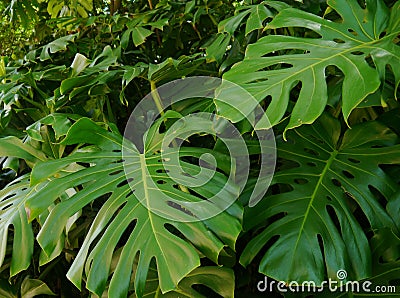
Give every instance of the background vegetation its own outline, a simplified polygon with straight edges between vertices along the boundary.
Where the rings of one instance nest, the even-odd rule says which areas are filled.
[[[267,275],[270,280],[295,281],[338,279],[336,272],[340,269],[348,271],[347,280],[369,280],[378,285],[399,285],[400,232],[400,110],[398,101],[400,77],[400,1],[307,0],[301,1],[127,0],[1,0],[0,56],[0,297],[32,297],[36,295],[56,295],[62,297],[108,296],[113,297],[258,297],[257,283]],[[148,92],[165,83],[181,77],[197,75],[221,77],[245,87],[264,107],[275,131],[278,154],[276,173],[265,198],[253,208],[246,206],[259,169],[259,146],[245,120],[236,124],[249,146],[253,172],[238,202],[216,217],[203,222],[183,223],[164,219],[150,212],[139,203],[141,184],[132,193],[125,178],[121,162],[122,133],[133,108]],[[213,151],[220,169],[205,187],[183,189],[170,182],[159,159],[159,148],[145,147],[146,167],[162,190],[186,201],[204,200],[218,192],[226,182],[225,148],[210,136],[198,135],[185,142],[182,163],[189,174],[198,171],[197,156]],[[211,100],[187,101],[175,106],[155,125],[157,139],[180,117],[196,111],[213,112],[230,119],[229,111],[218,111]],[[164,205],[167,213],[177,219],[199,212]],[[352,294],[323,292],[323,297]],[[128,154],[138,156],[135,149]]]

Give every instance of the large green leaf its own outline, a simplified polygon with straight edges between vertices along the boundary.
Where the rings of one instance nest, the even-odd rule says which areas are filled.
[[[135,257],[139,253],[138,270],[134,270],[135,278],[135,292],[140,298],[143,294],[148,270],[151,260],[156,259],[161,291],[165,293],[174,289],[180,280],[200,264],[199,251],[217,264],[219,255],[225,244],[234,249],[235,241],[241,229],[241,208],[235,203],[225,212],[217,205],[202,199],[217,195],[224,201],[236,197],[238,189],[234,185],[230,186],[223,174],[217,173],[202,187],[189,187],[190,192],[173,181],[164,169],[165,157],[153,151],[141,153],[127,141],[124,157],[121,152],[123,138],[115,129],[111,132],[84,118],[75,123],[68,132],[63,144],[68,145],[84,143],[93,145],[64,158],[38,164],[33,170],[31,177],[33,185],[51,177],[56,178],[29,199],[26,205],[30,213],[32,219],[38,216],[66,190],[75,187],[82,188],[76,194],[58,204],[51,212],[38,235],[37,240],[47,255],[51,255],[55,248],[69,217],[97,199],[104,201],[68,273],[68,277],[76,286],[80,287],[84,269],[87,288],[98,295],[102,294],[109,278],[110,265],[115,249],[122,245],[121,255],[110,282],[109,293],[110,297],[126,297]],[[182,147],[180,152],[182,156],[198,157],[208,150],[192,148],[186,151]],[[200,167],[187,162],[182,162],[183,172],[193,175],[198,173]],[[75,162],[82,162],[89,166],[81,170],[69,172],[65,169]],[[194,208],[184,202],[204,202],[204,208]],[[188,177],[182,174],[179,183],[184,185]],[[133,180],[128,182],[124,170],[128,171]],[[127,238],[123,244],[119,243],[124,232]],[[215,211],[222,212],[217,216],[210,218]],[[197,218],[209,218],[204,221],[192,221]],[[170,203],[178,199],[182,204]],[[129,159],[129,165],[123,162]],[[228,187],[223,188],[227,182]]]
[[[0,267],[3,263],[6,255],[7,244],[10,231],[13,238],[13,252],[11,262],[10,275],[12,276],[28,268],[31,262],[33,252],[34,236],[31,225],[28,222],[28,216],[24,206],[24,204],[28,197],[32,194],[33,190],[29,186],[29,174],[16,179],[9,184],[2,190],[0,190]]]
[[[28,221],[29,212],[25,207],[25,202],[37,189],[30,187],[30,174],[26,174],[15,179],[5,186],[0,192],[0,267],[2,266],[6,255],[6,251],[9,238],[13,237],[13,252],[11,258],[10,276],[13,276],[22,271],[28,268],[31,263],[33,251],[34,237],[32,226]],[[0,139],[0,156],[4,156],[23,159],[29,166],[33,167],[37,162],[46,160],[47,158],[45,154],[37,149],[15,137],[6,137]]]
[[[388,28],[389,10],[381,0],[370,0],[366,1],[367,8],[362,9],[356,1],[334,0],[329,0],[328,4],[342,17],[342,22],[334,22],[294,8],[284,9],[267,25],[266,29],[274,29],[284,27],[300,27],[312,30],[322,38],[303,38],[291,36],[269,35],[248,46],[245,59],[236,65],[224,75],[224,79],[234,82],[246,88],[259,102],[270,96],[271,100],[266,112],[272,125],[277,124],[284,116],[288,106],[290,91],[301,81],[301,91],[293,109],[287,129],[311,123],[321,115],[327,103],[326,68],[331,65],[337,66],[344,73],[344,78],[342,90],[342,106],[343,114],[346,120],[352,110],[358,106],[364,98],[378,89],[385,74],[387,64],[395,74],[396,86],[400,80],[400,48],[393,41],[400,32],[399,23],[391,22]]]
[[[260,263],[259,271],[278,280],[289,281],[294,280],[300,282],[310,280],[320,283],[326,278],[337,279],[336,272],[341,269],[348,271],[348,280],[357,280],[369,277],[372,269],[371,252],[365,231],[388,227],[397,231],[395,222],[385,209],[383,202],[388,200],[399,187],[379,166],[383,164],[400,164],[400,145],[394,145],[398,137],[384,126],[376,122],[367,122],[353,127],[342,134],[340,125],[338,121],[324,114],[316,123],[289,131],[287,135],[288,141],[281,141],[277,144],[280,169],[275,175],[271,184],[274,192],[279,194],[270,194],[254,208],[245,209],[245,228],[262,227],[259,234],[252,239],[241,256],[240,262],[245,265],[249,264],[268,242],[267,249]]]

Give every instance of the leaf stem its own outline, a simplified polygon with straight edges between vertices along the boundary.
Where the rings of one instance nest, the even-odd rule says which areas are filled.
[[[152,97],[157,108],[162,118],[163,115],[164,117],[164,109],[162,105],[161,98],[157,90],[157,87],[155,81],[151,80],[150,83],[151,87],[151,91]],[[190,193],[187,187],[183,185],[179,184],[178,186],[180,189],[182,191],[186,193]],[[172,143],[175,148],[177,145],[176,141],[174,140],[173,139]],[[167,119],[164,119],[164,123],[166,120]]]
[[[161,116],[164,116],[164,108],[163,108],[160,96],[157,90],[157,87],[155,81],[151,80],[150,82],[151,90],[152,97],[157,108]]]
[[[333,116],[336,118],[338,118],[339,117],[342,110],[342,106],[340,102],[339,102],[334,110]]]

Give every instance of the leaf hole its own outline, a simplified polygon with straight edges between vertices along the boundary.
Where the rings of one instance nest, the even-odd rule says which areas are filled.
[[[184,213],[193,217],[195,217],[195,215],[189,210],[183,206],[175,202],[171,201],[167,201],[167,205],[171,207]]]
[[[289,98],[293,99],[294,102],[297,102],[298,99],[303,85],[303,82],[299,81],[294,81],[295,84],[290,91],[289,96]],[[297,120],[300,121],[300,119]]]
[[[341,234],[341,230],[340,223],[335,210],[331,205],[327,205],[326,208],[327,211],[333,223],[340,234]]]
[[[161,184],[159,185],[163,184],[165,184],[168,183],[164,180],[157,180],[157,184]]]
[[[318,165],[316,163],[312,162],[307,162],[307,165],[311,167],[315,167]]]
[[[322,140],[314,135],[310,134],[309,134],[306,136],[310,139],[311,139],[316,142],[322,145],[325,144],[325,141]]]
[[[368,187],[370,191],[378,201],[384,208],[386,208],[387,202],[387,201],[385,197],[378,189],[371,185],[368,185]]]
[[[122,152],[122,151],[118,149],[119,150],[116,149],[111,151],[114,152]]]
[[[165,133],[167,130],[166,126],[164,122],[162,122],[159,127],[158,132],[161,134]]]
[[[90,167],[90,163],[81,162],[77,162],[75,163],[86,168],[89,168]]]
[[[279,69],[286,68],[292,68],[293,66],[293,64],[287,63],[281,62],[283,63],[278,63],[274,65],[275,67]]]
[[[176,227],[169,223],[165,223],[164,226],[165,229],[172,234],[182,239],[186,239],[186,238]]]
[[[162,169],[158,169],[157,168],[156,173],[167,173],[171,171],[163,169]]]
[[[332,179],[331,180],[333,184],[334,185],[338,187],[341,187],[342,185],[340,181],[334,178]]]
[[[125,197],[126,198],[130,197],[131,196],[132,196],[135,191],[136,190],[130,190]]]
[[[137,223],[137,219],[135,219],[133,220],[128,225],[126,229],[125,229],[120,238],[116,247],[120,247],[124,245],[125,245],[133,231],[134,230]],[[129,220],[128,218],[127,220]]]
[[[6,205],[0,209],[1,210],[3,211],[7,209],[13,205],[14,204],[10,203]]]
[[[358,33],[352,29],[350,29],[349,27],[348,32],[355,36],[358,36]]]
[[[298,178],[294,179],[294,181],[295,183],[300,185],[305,184],[307,184],[309,181],[307,179],[301,178]]]
[[[170,161],[170,158],[161,158],[163,159],[158,159],[158,162],[161,163]]]
[[[20,181],[22,180],[17,180],[15,181],[14,181],[8,184],[8,186],[11,186],[15,185],[22,182]],[[28,181],[30,181],[29,178]]]
[[[356,164],[360,163],[360,161],[356,159],[352,158],[348,158],[348,162],[349,161]]]
[[[318,156],[320,155],[319,152],[316,151],[310,148],[304,148],[304,150],[305,152],[310,154],[314,156]]]
[[[329,201],[333,201],[331,197],[330,196],[326,196],[327,200]]]
[[[121,169],[119,170],[117,170],[108,174],[111,176],[113,176],[118,174],[124,171]]]
[[[317,239],[319,248],[323,257],[325,258],[325,252],[323,238],[321,235],[322,234],[317,234]],[[327,276],[326,266],[324,266],[325,276]]]
[[[126,185],[134,180],[133,178],[129,178],[127,179],[126,179],[118,184],[117,187],[118,188],[119,188]]]
[[[365,61],[367,62],[369,66],[374,67],[375,65],[373,60],[371,56],[372,55],[369,55],[365,57]]]
[[[277,167],[279,170],[283,170],[297,168],[301,167],[300,163],[297,162],[289,159],[282,158],[278,158],[277,163]]]
[[[356,177],[354,175],[349,172],[345,170],[342,171],[342,172],[344,175],[345,176],[350,179],[354,179]]]
[[[271,190],[271,194],[280,194],[290,192],[294,190],[294,189],[290,184],[284,183],[277,183],[272,185],[268,188]]]
[[[371,230],[371,226],[369,221],[367,217],[356,200],[356,197],[348,192],[345,193],[346,202],[353,214],[364,231],[367,232]]]
[[[272,96],[271,95],[267,95],[269,96],[266,96],[261,104],[264,110],[266,110],[267,107],[271,104],[272,100]]]
[[[364,55],[364,52],[360,51],[354,51],[350,53],[353,55],[359,56]]]
[[[185,172],[181,172],[181,176],[182,175],[186,177],[195,178],[197,177],[195,177],[190,174]]]
[[[341,39],[336,38],[332,40],[335,41],[337,43],[345,43],[345,41]]]
[[[1,200],[3,202],[17,195],[14,193],[12,194],[11,194],[5,197]]]
[[[126,161],[124,159],[120,159],[112,162],[113,164],[118,163],[122,163]]]

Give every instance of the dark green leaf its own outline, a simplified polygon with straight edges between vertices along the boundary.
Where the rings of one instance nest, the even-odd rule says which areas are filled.
[[[272,244],[265,253],[260,263],[260,272],[276,279],[286,281],[313,281],[320,283],[327,278],[337,279],[336,272],[341,269],[348,271],[348,280],[358,280],[372,276],[371,252],[365,232],[386,227],[396,228],[396,224],[379,200],[381,195],[387,201],[399,186],[379,167],[383,164],[400,164],[399,145],[392,145],[398,137],[376,122],[366,122],[348,130],[342,136],[339,122],[329,116],[325,115],[312,126],[308,125],[287,133],[288,141],[279,141],[278,146],[278,156],[283,164],[282,169],[275,174],[272,183],[281,193],[268,196],[255,207],[247,209],[245,215],[245,225],[248,229],[265,225],[267,218],[271,221],[248,244],[241,257],[240,262],[247,266],[271,239]]]

